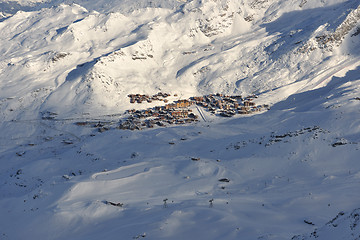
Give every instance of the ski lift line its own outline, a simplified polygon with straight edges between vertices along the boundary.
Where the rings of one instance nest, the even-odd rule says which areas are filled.
[[[206,121],[206,119],[201,109],[197,106],[196,107],[200,115],[204,121],[205,123]]]

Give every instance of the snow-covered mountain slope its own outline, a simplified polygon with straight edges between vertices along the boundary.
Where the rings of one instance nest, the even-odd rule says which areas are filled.
[[[76,126],[71,119],[19,121],[5,123],[8,128],[12,128],[13,135],[2,136],[1,202],[1,233],[5,239],[39,238],[46,239],[111,239],[116,236],[125,239],[135,238],[144,236],[148,239],[239,239],[289,239],[295,235],[310,232],[328,222],[340,211],[350,212],[358,206],[358,191],[360,167],[358,163],[360,135],[359,120],[359,66],[331,77],[329,84],[316,90],[296,94],[273,106],[271,110],[262,114],[228,120],[219,120],[205,112],[208,122],[182,127],[173,127],[134,132],[115,130],[99,133],[90,128]],[[115,207],[109,203],[125,205]],[[201,159],[193,162],[192,157]]]
[[[44,111],[49,110],[72,115],[75,109],[82,112],[112,112],[126,109],[124,96],[133,92],[146,93],[150,94],[158,91],[175,92],[185,97],[201,93],[223,92],[247,95],[254,92],[258,93],[314,77],[320,72],[345,64],[357,55],[358,4],[355,0],[335,3],[302,2],[301,6],[291,1],[273,2],[253,1],[249,2],[225,1],[206,2],[192,1],[173,9],[159,8],[141,8],[125,15],[118,12],[105,13],[89,12],[78,5],[64,5],[33,12],[20,12],[1,23],[2,39],[2,77],[1,96],[12,97],[19,92],[23,94],[43,88],[52,88],[51,93],[41,107]],[[333,47],[341,44],[345,36],[350,43],[340,47]],[[11,79],[17,84],[9,84],[6,79]],[[58,99],[62,99],[63,109],[58,104]]]
[[[349,213],[358,208],[360,166],[358,162],[360,137],[359,112],[360,97],[359,58],[360,7],[358,1],[332,0],[298,0],[130,1],[121,0],[113,1],[34,1],[1,1],[0,8],[3,17],[0,22],[0,161],[0,239],[139,239],[309,239],[316,236],[306,234],[312,232],[325,239],[357,239],[358,227],[348,229],[347,225],[355,223],[357,211],[334,219],[339,229],[327,223],[340,212]],[[114,128],[125,111],[131,108],[144,109],[157,103],[130,104],[127,95],[133,93],[154,94],[160,91],[173,94],[183,99],[193,96],[214,93],[242,95],[257,94],[256,103],[271,105],[270,110],[258,114],[225,119],[200,110],[204,116],[200,123],[137,131],[122,131]],[[75,125],[78,121],[105,122],[112,127],[102,134],[92,127]]]

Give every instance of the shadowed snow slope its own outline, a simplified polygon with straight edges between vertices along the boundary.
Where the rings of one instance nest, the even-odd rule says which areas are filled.
[[[149,1],[21,0],[0,2],[0,131],[0,239],[278,239],[356,239],[358,235],[360,166],[358,161],[360,142],[360,45],[359,1],[331,0],[279,0]],[[156,103],[129,104],[128,94],[137,93],[153,95],[161,91],[183,98],[212,93],[246,95],[257,94],[256,104],[269,104],[271,110],[253,115],[237,115],[232,118],[220,118],[204,110],[204,117],[199,123],[182,126],[174,125],[138,131],[114,129],[128,108],[144,109]],[[111,126],[109,131],[101,133],[89,126],[79,126],[74,123],[87,121],[95,125],[99,121]]]

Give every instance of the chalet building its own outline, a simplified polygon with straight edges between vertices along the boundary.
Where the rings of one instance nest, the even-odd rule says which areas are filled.
[[[178,117],[177,118],[179,117],[186,118],[188,117],[188,111],[175,111],[170,114],[174,117]]]
[[[165,105],[165,109],[167,110],[179,108],[186,108],[190,106],[191,106],[192,103],[190,101],[186,100],[181,100],[177,101],[177,102]]]
[[[250,101],[244,101],[244,106],[247,107],[251,106],[255,106],[255,103]]]
[[[216,103],[216,107],[220,109],[223,109],[223,105],[221,101],[219,100],[217,100]]]
[[[170,94],[160,92],[155,95],[156,96],[160,96],[164,98],[168,98],[166,97],[170,96]]]
[[[252,111],[255,112],[259,112],[260,110],[260,108],[256,107],[252,108]]]
[[[250,112],[250,107],[240,107],[240,109],[238,111],[239,114],[249,114]]]
[[[176,104],[173,103],[165,105],[165,109],[167,110],[172,109],[174,109],[178,106]]]
[[[192,99],[195,101],[200,102],[204,101],[204,97],[193,97]]]
[[[179,100],[177,103],[180,108],[185,108],[190,106],[191,104],[191,102],[187,100]]]

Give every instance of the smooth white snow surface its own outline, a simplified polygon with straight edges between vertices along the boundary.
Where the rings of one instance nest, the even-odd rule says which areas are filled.
[[[25,0],[0,2],[0,158],[0,239],[293,239],[357,239],[360,234],[359,222],[360,146],[360,22],[359,1],[331,0],[289,0],[139,1],[95,1]],[[220,118],[204,111],[206,121],[184,126],[175,126],[138,131],[123,131],[113,128],[100,134],[95,128],[76,126],[77,121],[106,121],[115,126],[129,108],[145,109],[156,104],[130,104],[127,95],[133,93],[154,94],[160,91],[177,95],[182,99],[203,94],[218,93],[242,95],[257,94],[256,104],[270,104],[270,111],[244,117]]]

